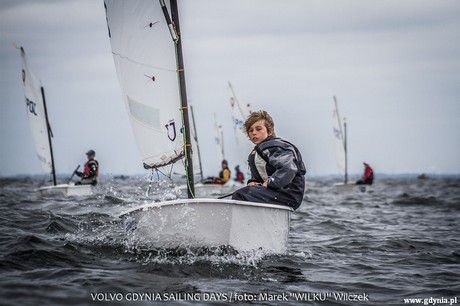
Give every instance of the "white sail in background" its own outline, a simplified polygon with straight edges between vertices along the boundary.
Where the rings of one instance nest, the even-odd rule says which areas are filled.
[[[53,174],[52,163],[51,150],[48,135],[48,126],[46,118],[45,109],[41,88],[41,82],[36,77],[31,69],[26,57],[25,50],[21,46],[22,68],[22,78],[24,89],[26,110],[37,155],[44,172],[48,174]]]
[[[247,160],[250,153],[253,150],[254,146],[248,138],[243,126],[246,119],[249,115],[251,111],[250,112],[249,104],[243,105],[239,102],[235,94],[232,86],[229,81],[230,100],[230,104],[232,112],[232,120],[235,136],[240,157],[240,162],[246,167],[241,167],[242,170],[247,168]]]
[[[346,156],[345,155],[345,142],[344,136],[343,125],[338,111],[338,107],[337,102],[335,96],[334,98],[333,123],[333,130],[334,138],[336,146],[336,151],[337,165],[341,174],[345,175],[346,170],[345,161]]]
[[[144,165],[153,168],[161,167],[173,163],[184,156],[183,122],[180,109],[180,97],[174,44],[159,1],[123,1],[105,0],[105,4],[108,28],[114,61],[125,103]]]
[[[223,160],[225,159],[223,137],[223,132],[222,125],[217,122],[216,114],[214,112],[214,138],[216,146],[217,153],[217,157],[219,161],[219,163]]]
[[[191,143],[193,150],[192,158],[193,160],[193,166],[194,174],[196,175],[200,175],[200,180],[204,180],[203,175],[202,163],[199,144],[198,137],[198,133],[196,129],[196,124],[193,109],[193,107],[190,103],[189,105],[191,116],[191,120],[192,126],[190,130],[191,134]],[[185,163],[183,167],[178,167],[175,169],[175,173],[183,175],[186,175],[185,167]]]

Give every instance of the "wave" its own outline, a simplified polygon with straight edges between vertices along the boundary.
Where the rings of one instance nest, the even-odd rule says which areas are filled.
[[[421,182],[407,179],[377,180],[372,194],[332,194],[329,182],[310,182],[302,206],[291,214],[288,254],[273,255],[260,250],[240,253],[227,246],[162,249],[132,238],[118,215],[123,211],[152,199],[144,194],[148,183],[129,180],[105,182],[101,180],[101,192],[91,197],[39,199],[28,181],[0,181],[0,200],[4,201],[0,207],[0,266],[2,281],[0,305],[25,304],[60,304],[71,303],[85,305],[90,303],[89,291],[133,291],[154,290],[164,292],[280,292],[284,290],[319,292],[369,292],[373,305],[394,304],[402,303],[402,297],[431,296],[454,296],[460,289],[457,280],[460,276],[456,269],[460,262],[459,226],[456,218],[460,205],[459,180],[446,181],[434,179]],[[22,296],[21,304],[17,298],[7,301],[4,297]],[[338,305],[349,305],[350,302],[332,301]]]
[[[393,204],[398,205],[413,205],[434,206],[438,206],[443,205],[446,203],[444,201],[437,198],[433,196],[422,197],[418,196],[412,196],[406,193],[403,193],[395,198],[392,202]]]

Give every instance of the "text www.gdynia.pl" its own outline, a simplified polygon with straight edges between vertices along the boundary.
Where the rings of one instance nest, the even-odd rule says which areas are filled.
[[[443,298],[445,297],[438,298],[431,297],[427,298],[404,298],[404,303],[407,304],[411,304],[432,305],[453,305],[458,303],[457,300],[458,297],[448,298]]]

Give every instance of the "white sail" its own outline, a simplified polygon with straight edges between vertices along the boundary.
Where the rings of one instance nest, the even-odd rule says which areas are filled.
[[[246,119],[249,115],[251,111],[250,110],[249,104],[243,105],[239,102],[235,94],[232,86],[230,82],[228,87],[230,94],[230,104],[232,112],[232,122],[237,145],[239,152],[240,157],[240,161],[246,167],[241,167],[242,170],[247,167],[247,160],[250,153],[253,150],[254,146],[248,138],[243,126]]]
[[[155,168],[164,166],[175,162],[183,157],[184,151],[183,122],[180,109],[180,97],[174,44],[159,1],[125,1],[105,0],[105,5],[109,35],[116,69],[123,94],[126,107],[140,152],[145,166]]]
[[[192,105],[189,104],[190,111],[191,115],[191,119],[192,127],[190,128],[191,136],[191,144],[193,149],[193,153],[192,155],[194,175],[198,175],[200,176],[199,180],[203,180],[203,173],[201,157],[198,138],[198,133],[196,129],[196,124],[194,116],[193,109]],[[185,176],[186,175],[185,164],[184,162],[184,167],[178,167],[175,169],[175,173],[180,174]]]
[[[219,164],[223,159],[224,161],[225,156],[224,152],[223,133],[222,125],[218,123],[216,118],[216,114],[214,112],[214,138],[216,146],[217,153],[217,157],[219,161]]]
[[[337,165],[341,174],[345,175],[346,170],[345,161],[346,156],[345,155],[345,141],[344,136],[343,125],[338,111],[338,107],[335,96],[334,98],[333,121],[333,129],[334,139],[336,147],[336,151]]]
[[[24,49],[21,46],[22,68],[22,78],[24,89],[26,109],[27,114],[36,151],[38,158],[45,173],[49,174],[53,173],[52,164],[51,150],[48,135],[48,126],[46,118],[45,107],[42,94],[42,88],[41,83],[34,74],[28,62]]]

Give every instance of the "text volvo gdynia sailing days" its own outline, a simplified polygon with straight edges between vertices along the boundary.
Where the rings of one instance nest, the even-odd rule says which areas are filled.
[[[122,301],[228,301],[228,293],[169,293],[147,292],[129,292],[125,293],[115,292],[97,292],[95,293],[91,293],[91,297],[93,301],[107,302]]]

